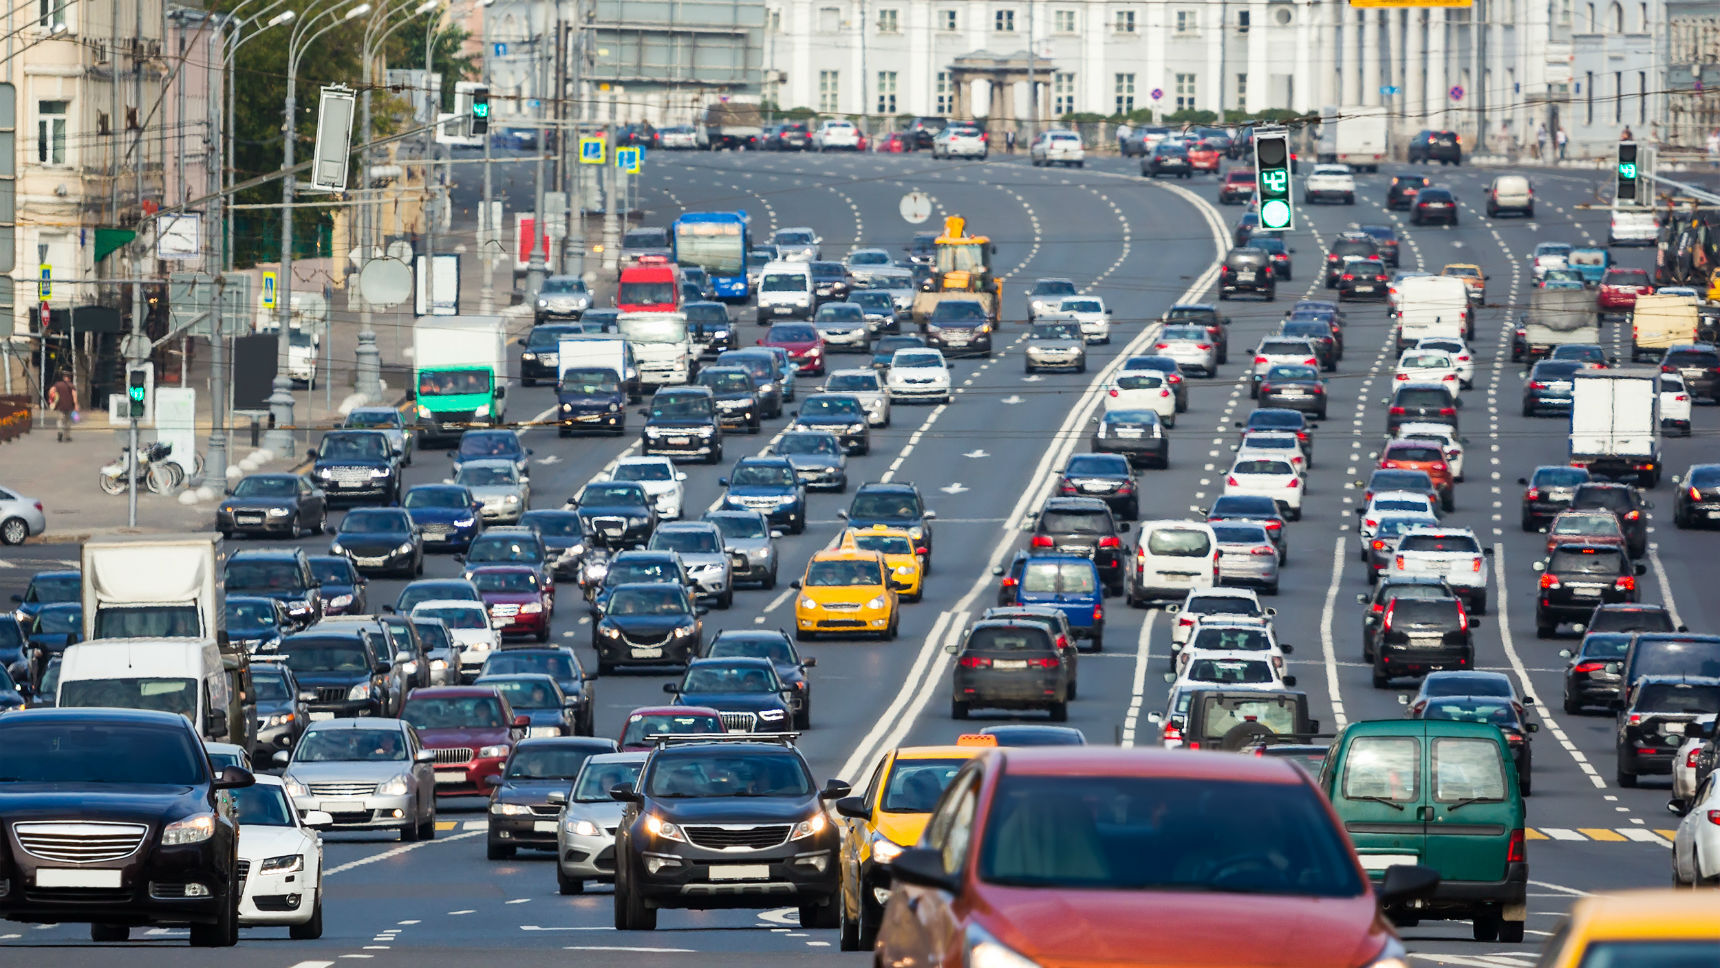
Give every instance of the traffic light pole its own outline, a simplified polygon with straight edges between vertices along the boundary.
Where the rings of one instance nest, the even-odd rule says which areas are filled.
[[[128,506],[128,527],[137,527],[137,477],[141,461],[138,451],[139,440],[137,407],[131,403],[129,390],[131,367],[141,365],[146,358],[140,351],[145,344],[142,328],[143,298],[143,288],[141,282],[132,282],[132,306],[131,333],[126,352],[128,367],[128,408],[129,420],[128,461],[126,465]]]

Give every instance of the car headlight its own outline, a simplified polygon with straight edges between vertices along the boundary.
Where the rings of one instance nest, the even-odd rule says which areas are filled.
[[[468,517],[452,521],[452,526],[458,528],[464,528],[473,526],[476,523],[474,518]]]
[[[371,468],[369,473],[372,478],[383,478],[391,475],[391,469],[387,468]]]
[[[281,507],[276,507],[267,509],[267,515],[271,517],[285,517],[292,513],[292,509]]]
[[[522,804],[506,803],[492,803],[490,810],[492,814],[504,816],[516,816],[527,815],[531,813],[530,807]]]
[[[505,745],[491,745],[480,748],[477,755],[481,758],[495,758],[506,757],[510,752],[510,747]]]
[[[760,392],[767,393],[774,392],[776,388],[774,382],[766,382],[761,384],[759,388]]]
[[[412,552],[414,548],[413,542],[407,541],[409,542],[404,542],[395,549],[397,554],[408,554]]]
[[[291,713],[269,715],[264,722],[264,728],[271,728],[285,725],[295,720],[295,714]]]
[[[1375,956],[1362,964],[1361,968],[1408,968],[1409,964],[1405,948],[1398,939],[1388,937],[1386,943]]]
[[[448,662],[442,658],[432,659],[430,663],[432,670],[441,671],[448,669]]]
[[[850,425],[847,429],[847,433],[860,433],[866,430],[866,424],[863,422]]]
[[[767,722],[779,722],[784,719],[785,715],[784,711],[779,709],[767,709],[761,710],[758,714],[760,719]]]
[[[302,870],[304,866],[304,857],[300,854],[292,854],[265,858],[260,867],[260,871],[264,873],[288,873]]]
[[[907,529],[911,538],[918,540],[923,537],[923,529],[918,526],[913,526]]]
[[[416,408],[418,417],[428,418],[432,416],[432,411],[426,406],[420,405]]]
[[[520,498],[516,495],[510,494],[505,497],[505,503],[509,505],[516,505],[520,503]]]
[[[521,606],[519,611],[523,614],[537,614],[542,612],[543,606],[539,603],[526,603]]]
[[[809,597],[802,596],[798,603],[800,608],[811,610],[819,608],[819,603]]]
[[[590,820],[580,819],[566,821],[564,828],[571,835],[588,837],[599,836],[603,830]]]
[[[966,952],[965,964],[970,968],[1041,968],[1037,963],[1008,948],[983,929],[971,923],[967,929],[965,942]]]
[[[161,846],[172,846],[199,843],[209,839],[214,835],[215,817],[211,812],[192,816],[168,825],[162,831]]]
[[[817,812],[807,819],[797,823],[788,840],[793,841],[807,838],[816,835],[824,829],[828,822],[823,812]]]
[[[895,574],[904,576],[914,574],[916,570],[916,566],[903,564],[895,566],[893,570]]]
[[[662,839],[686,843],[686,839],[677,825],[671,822],[663,820],[654,814],[647,814],[645,821],[645,826],[648,832]]]
[[[537,354],[530,352],[523,352],[521,356],[522,361],[535,361],[537,358]]]
[[[608,412],[612,413],[619,412],[620,408],[620,405],[615,403],[610,403],[607,408]]]
[[[353,596],[349,594],[345,594],[335,596],[326,603],[329,608],[342,608],[350,606],[353,601]]]
[[[693,635],[695,630],[693,626],[688,625],[675,628],[673,634],[677,638],[683,638]]]
[[[347,696],[347,700],[362,700],[370,698],[372,691],[371,683],[367,682],[362,682],[351,687]]]
[[[887,603],[883,596],[878,596],[866,603],[866,608],[872,610],[879,610],[885,608]]]
[[[394,777],[379,785],[375,791],[377,795],[386,796],[404,796],[408,791],[409,787],[408,783],[409,778],[405,773]]]
[[[611,638],[618,638],[620,634],[620,630],[612,626],[603,625],[599,627],[599,632],[606,637]]]
[[[770,547],[754,548],[750,553],[750,557],[762,559],[769,557],[771,551]]]
[[[337,556],[346,554],[346,550],[342,544],[337,540],[332,542],[330,548],[330,553]]]
[[[332,478],[333,472],[331,468],[324,467],[322,468],[318,468],[316,472],[320,477],[327,478]]]

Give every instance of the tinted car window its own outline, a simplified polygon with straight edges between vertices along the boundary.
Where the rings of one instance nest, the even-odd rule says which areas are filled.
[[[1459,605],[1455,599],[1404,599],[1394,601],[1390,609],[1393,624],[1434,625],[1450,624],[1454,626],[1458,623]]]
[[[1212,542],[1204,532],[1193,530],[1162,528],[1153,531],[1148,538],[1147,549],[1151,554],[1162,556],[1204,557],[1211,553]],[[1255,540],[1253,533],[1259,529],[1248,529],[1248,535],[1228,540]],[[1220,540],[1226,540],[1221,533]]]
[[[1644,682],[1639,687],[1634,708],[1647,711],[1673,713],[1712,714],[1720,713],[1720,688],[1702,686],[1685,683],[1662,683]]]
[[[203,753],[187,730],[130,724],[122,731],[107,723],[69,723],[57,721],[14,726],[0,730],[0,788],[14,784],[73,784],[193,786],[207,779]]]
[[[1476,540],[1468,535],[1412,535],[1403,538],[1398,547],[1399,551],[1416,551],[1466,553],[1479,554],[1481,550]]]
[[[1571,549],[1555,548],[1548,571],[1558,574],[1578,573],[1610,576],[1621,574],[1622,552],[1615,549]]]
[[[1114,528],[1109,513],[1102,511],[1082,511],[1048,510],[1040,515],[1040,530],[1049,533],[1098,534],[1110,534]]]
[[[1396,404],[1400,406],[1433,407],[1449,407],[1453,405],[1453,399],[1447,391],[1437,388],[1403,388],[1398,391]]]

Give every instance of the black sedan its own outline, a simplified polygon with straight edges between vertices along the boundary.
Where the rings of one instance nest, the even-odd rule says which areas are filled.
[[[562,509],[534,509],[523,513],[520,524],[537,532],[543,540],[555,578],[559,580],[571,580],[577,577],[580,565],[590,547],[584,519],[575,512]]]
[[[519,342],[522,347],[520,358],[521,383],[525,386],[534,386],[541,382],[555,383],[559,376],[559,346],[562,336],[579,335],[583,328],[576,324],[551,324],[535,326]]]
[[[1535,531],[1558,514],[1568,508],[1577,488],[1590,480],[1588,469],[1563,465],[1544,465],[1536,468],[1530,477],[1518,479],[1517,483],[1523,487],[1520,509],[1520,523],[1522,531]]]
[[[850,455],[864,455],[870,452],[870,423],[864,404],[855,395],[836,393],[815,393],[807,397],[795,412],[794,426],[798,429],[814,431],[826,431],[836,435]]]
[[[1070,457],[1058,481],[1057,492],[1060,496],[1097,498],[1105,502],[1113,513],[1124,519],[1133,520],[1139,517],[1139,497],[1137,481],[1129,459],[1123,455],[1098,453],[1094,454],[1077,454]]]
[[[793,717],[790,701],[790,689],[775,675],[775,665],[770,659],[742,656],[697,658],[689,662],[681,682],[664,684],[664,691],[676,696],[676,704],[717,709],[730,732],[752,733],[786,731]]]
[[[1411,224],[1418,226],[1436,222],[1456,226],[1459,220],[1457,202],[1454,195],[1446,188],[1430,187],[1420,190],[1410,208],[1411,213],[1410,218]]]
[[[363,574],[390,574],[405,577],[421,577],[423,572],[423,536],[406,511],[393,508],[358,508],[347,513],[330,548],[330,554],[347,558]]]
[[[704,652],[706,658],[746,657],[767,660],[772,664],[788,698],[796,730],[804,730],[810,727],[812,700],[811,686],[805,671],[816,666],[816,657],[800,657],[791,636],[779,630],[746,630],[722,630],[711,642]]]
[[[1578,486],[1572,496],[1569,507],[1573,510],[1606,510],[1614,514],[1625,537],[1627,550],[1633,559],[1640,558],[1646,553],[1648,537],[1648,511],[1654,507],[1653,502],[1644,498],[1640,490],[1628,484],[1592,481]]]
[[[1393,176],[1387,191],[1385,206],[1389,210],[1408,209],[1412,206],[1420,191],[1431,185],[1431,180],[1428,176],[1410,173],[1401,173]]]
[[[1390,279],[1383,260],[1364,258],[1347,258],[1342,263],[1336,286],[1339,299],[1346,300],[1363,298],[1385,300]]]
[[[593,624],[592,645],[598,656],[599,675],[608,675],[621,665],[684,665],[700,651],[704,606],[695,606],[692,592],[682,585],[658,582],[620,584],[610,592],[601,615]]]
[[[1153,466],[1163,469],[1169,465],[1169,438],[1157,413],[1151,410],[1131,410],[1115,409],[1104,411],[1094,419],[1094,431],[1090,439],[1090,448],[1097,453],[1124,455],[1133,466]]]
[[[555,680],[568,700],[577,735],[590,736],[594,731],[594,692],[591,686],[594,675],[586,673],[572,647],[545,646],[511,647],[504,651],[491,653],[482,666],[479,676],[493,676],[535,673],[547,675]]]
[[[1186,179],[1190,178],[1193,172],[1192,165],[1184,145],[1161,142],[1153,150],[1141,163],[1141,174],[1145,177],[1155,178],[1161,175],[1173,175]]]
[[[1547,413],[1560,414],[1569,412],[1572,405],[1573,381],[1574,372],[1586,365],[1578,361],[1543,360],[1536,363],[1527,375],[1522,394],[1522,416],[1540,416]]]
[[[1616,545],[1573,544],[1559,544],[1546,559],[1535,563],[1534,568],[1540,575],[1535,617],[1537,638],[1551,638],[1562,622],[1584,623],[1590,619],[1596,606],[1603,603],[1635,602],[1638,596],[1637,579],[1646,573],[1646,565],[1633,564],[1623,549]]]
[[[321,534],[326,526],[326,495],[320,487],[303,475],[277,474],[249,474],[227,491],[228,497],[219,504],[216,514],[216,529],[227,539],[238,534],[278,534],[294,538],[304,533]]]
[[[557,817],[565,804],[567,792],[587,759],[594,755],[617,751],[615,741],[585,737],[526,738],[515,744],[500,776],[493,779],[487,838],[487,858],[494,860],[511,858],[519,847],[555,851],[558,842],[552,818],[547,832],[540,827],[539,820]],[[559,801],[551,794],[562,793]]]
[[[307,556],[312,573],[320,584],[325,615],[367,614],[369,610],[365,587],[367,582],[348,557],[333,555]]]
[[[1518,775],[1520,792],[1527,797],[1531,792],[1532,749],[1529,736],[1538,730],[1538,724],[1525,721],[1519,706],[1510,699],[1493,696],[1439,696],[1431,699],[1412,718],[1420,719],[1486,723],[1495,726],[1503,733],[1513,757]]]
[[[1623,698],[1622,666],[1634,636],[1629,633],[1605,632],[1588,632],[1576,650],[1561,650],[1560,655],[1568,660],[1564,674],[1563,708],[1566,713],[1576,716],[1591,706],[1609,710]]]
[[[1318,367],[1304,364],[1279,364],[1270,367],[1264,375],[1260,384],[1258,402],[1260,407],[1293,409],[1324,420],[1327,415],[1327,387]]]
[[[1675,491],[1674,510],[1674,523],[1679,528],[1713,527],[1715,522],[1720,521],[1720,464],[1698,464],[1692,466],[1685,474],[1676,479],[1679,488]]]
[[[1394,227],[1389,225],[1371,224],[1361,226],[1361,231],[1373,237],[1378,245],[1382,260],[1392,267],[1397,268],[1400,264],[1399,250],[1400,246],[1400,239]]]
[[[644,546],[654,531],[658,520],[654,504],[640,483],[604,481],[590,483],[577,495],[568,501],[566,509],[576,511],[589,524],[588,531],[611,550]]]

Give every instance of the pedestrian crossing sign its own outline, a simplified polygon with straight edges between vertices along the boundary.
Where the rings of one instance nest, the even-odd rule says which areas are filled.
[[[616,149],[616,167],[629,173],[639,173],[641,165],[641,150],[636,147],[622,147]]]
[[[581,137],[579,143],[579,163],[584,164],[603,164],[605,160],[605,144],[603,139],[599,137]]]
[[[276,301],[277,273],[264,271],[262,275],[262,281],[261,304],[263,308],[272,309],[276,308]]]

